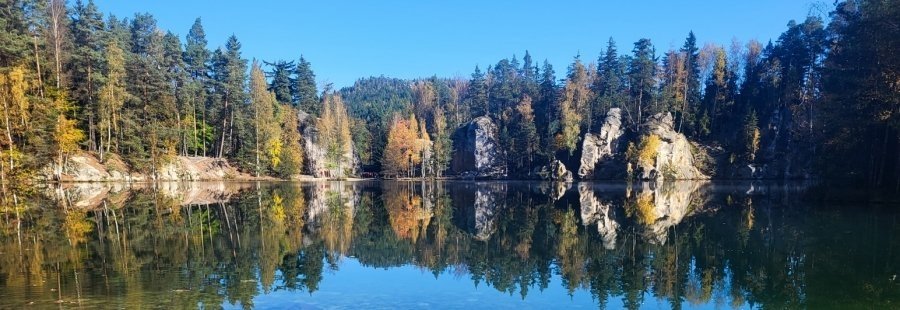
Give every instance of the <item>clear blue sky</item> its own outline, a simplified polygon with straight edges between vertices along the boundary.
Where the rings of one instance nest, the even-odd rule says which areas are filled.
[[[776,39],[790,19],[802,20],[814,8],[814,0],[766,0],[714,1],[710,0],[560,1],[498,1],[476,0],[436,1],[343,1],[294,1],[162,0],[146,1],[94,0],[104,13],[131,17],[137,12],[149,12],[156,17],[160,28],[174,32],[183,38],[196,17],[202,18],[211,49],[223,45],[228,35],[235,34],[242,43],[244,58],[265,60],[296,59],[302,54],[312,63],[319,82],[332,82],[338,87],[351,85],[357,78],[381,75],[404,78],[439,76],[469,76],[476,64],[484,68],[514,54],[520,59],[527,48],[537,61],[550,60],[560,77],[576,54],[580,53],[583,59],[595,60],[611,35],[618,43],[620,53],[630,52],[634,42],[643,37],[650,38],[659,52],[681,45],[690,29],[694,31],[701,46],[705,43],[729,45],[733,37],[742,41]]]

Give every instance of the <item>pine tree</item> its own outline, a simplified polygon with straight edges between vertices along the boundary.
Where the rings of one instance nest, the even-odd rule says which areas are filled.
[[[822,73],[821,88],[824,99],[820,108],[821,112],[814,115],[823,130],[822,151],[819,164],[825,175],[833,177],[850,178],[868,185],[900,192],[900,115],[900,91],[897,87],[897,78],[900,74],[900,60],[896,51],[900,41],[896,33],[896,21],[900,19],[900,5],[895,1],[860,0],[839,3],[834,11],[829,29],[832,39]]]
[[[710,120],[710,130],[714,132],[722,132],[724,124],[731,115],[734,102],[729,87],[730,79],[730,75],[725,51],[721,48],[715,49],[715,59],[711,76],[707,79],[707,83],[703,100],[704,102],[704,115],[708,115]],[[701,137],[709,133],[701,132]]]
[[[74,48],[67,69],[71,77],[71,90],[72,98],[76,103],[76,110],[82,110],[86,113],[78,113],[81,122],[89,129],[90,137],[88,147],[92,150],[97,150],[96,129],[96,115],[100,113],[97,101],[97,93],[103,79],[101,72],[104,59],[103,49],[105,44],[104,40],[105,32],[102,16],[92,0],[88,0],[87,5],[81,0],[76,0],[73,15],[72,13],[71,30]]]
[[[664,55],[660,84],[660,104],[659,109],[653,113],[672,112],[676,116],[680,115],[681,110],[685,105],[686,100],[684,92],[687,76],[684,63],[686,58],[683,53],[671,50]]]
[[[305,58],[301,56],[299,62],[296,67],[296,85],[293,90],[294,92],[295,101],[300,110],[315,116],[321,115],[321,102],[317,95],[317,89],[314,72],[312,70],[311,65]]]
[[[517,98],[520,91],[519,87],[517,62],[513,56],[513,61],[503,59],[496,64],[491,71],[491,82],[488,88],[488,97],[487,101],[488,109],[485,114],[497,120],[501,120],[501,115],[508,109],[514,108],[517,103]],[[504,123],[500,127],[506,127]],[[473,77],[473,84],[475,82]]]
[[[26,17],[24,13],[22,0],[9,0],[0,2],[0,67],[9,68],[18,64],[29,56],[32,41],[29,35]]]
[[[683,93],[684,98],[678,119],[677,131],[682,132],[683,127],[693,128],[696,117],[694,111],[699,108],[701,98],[700,89],[700,85],[699,50],[694,33],[690,31],[680,52],[685,56],[684,62],[685,68],[686,82],[682,85],[684,86]]]
[[[478,66],[476,66],[470,81],[466,101],[465,99],[466,104],[472,112],[472,117],[485,116],[489,115],[488,98],[487,87],[484,74],[480,70]]]
[[[638,124],[643,122],[646,116],[644,112],[651,109],[651,105],[655,103],[654,97],[656,69],[656,60],[655,51],[649,39],[641,39],[635,43],[633,51],[634,56],[629,66],[629,77],[631,88],[630,92],[631,96],[632,108],[627,111],[634,113],[631,124]]]
[[[542,146],[541,153],[546,157],[551,157],[556,150],[557,143],[555,143],[555,138],[557,133],[560,129],[559,120],[559,111],[557,103],[558,92],[555,73],[553,68],[549,61],[545,60],[541,71],[540,96],[536,110],[536,121],[540,127],[538,129],[540,133]]]
[[[267,74],[271,81],[268,89],[275,94],[277,101],[285,103],[293,103],[294,101],[293,95],[294,91],[292,89],[296,83],[292,77],[292,76],[296,70],[295,65],[291,60],[291,62],[280,60],[272,63],[267,62],[263,62],[272,68],[270,72]]]
[[[185,123],[190,129],[188,148],[192,151],[194,156],[201,155],[206,156],[213,141],[212,128],[208,123],[212,115],[207,109],[206,104],[209,96],[207,90],[210,86],[209,71],[210,52],[207,48],[207,42],[201,20],[197,18],[186,36],[183,58],[185,69],[190,77],[185,86],[187,104],[190,114],[185,117]]]
[[[597,77],[593,86],[593,90],[597,99],[596,108],[592,117],[596,120],[600,120],[604,116],[610,108],[617,107],[621,107],[626,99],[627,85],[625,64],[620,61],[615,41],[611,38],[609,38],[606,49],[598,61],[597,72]]]
[[[525,171],[531,168],[535,161],[536,154],[540,151],[539,138],[535,123],[534,111],[532,107],[532,98],[525,94],[516,109],[516,117],[513,123],[515,127],[513,135],[515,140],[511,154],[512,166]]]
[[[214,91],[213,103],[214,108],[212,122],[218,124],[216,156],[221,158],[227,155],[231,156],[237,154],[242,142],[247,145],[252,143],[253,139],[249,137],[252,132],[242,132],[243,124],[236,124],[236,120],[241,122],[241,118],[235,116],[242,113],[241,109],[246,97],[244,91],[246,76],[246,60],[241,58],[241,44],[233,34],[227,41],[224,49],[218,49],[213,57],[214,61],[213,69]]]

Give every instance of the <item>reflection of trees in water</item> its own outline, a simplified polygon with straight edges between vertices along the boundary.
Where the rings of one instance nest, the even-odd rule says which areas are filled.
[[[437,275],[448,274],[470,277],[475,284],[484,283],[500,291],[525,296],[532,290],[547,288],[553,276],[559,276],[570,293],[584,288],[602,305],[620,297],[627,308],[638,308],[648,298],[664,299],[675,309],[684,303],[785,308],[830,306],[832,301],[880,308],[898,300],[898,289],[888,276],[898,268],[896,235],[896,215],[798,207],[791,195],[750,196],[739,190],[718,192],[703,184],[637,184],[629,190],[585,183],[551,197],[543,187],[529,183],[456,183],[386,182],[378,184],[333,182],[242,187],[226,196],[232,201],[196,200],[150,188],[115,193],[86,207],[36,207],[56,204],[57,197],[29,195],[14,204],[4,198],[0,224],[0,286],[4,292],[23,292],[0,302],[0,306],[21,306],[32,300],[97,301],[111,295],[107,306],[141,303],[172,307],[218,306],[226,302],[251,306],[255,296],[275,290],[317,291],[326,265],[337,270],[341,258],[349,256],[370,267],[412,265]]]

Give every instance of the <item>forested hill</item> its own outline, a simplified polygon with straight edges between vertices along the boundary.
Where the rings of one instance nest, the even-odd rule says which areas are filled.
[[[648,38],[625,43],[610,38],[604,50],[576,56],[567,68],[556,68],[526,52],[475,70],[468,78],[429,78],[405,80],[382,77],[363,78],[343,90],[317,84],[310,59],[249,62],[237,37],[229,37],[224,47],[210,49],[199,17],[184,38],[159,28],[151,14],[105,18],[93,1],[37,0],[0,1],[0,101],[3,114],[0,142],[0,173],[4,185],[28,180],[44,166],[62,166],[73,153],[88,153],[102,161],[114,155],[125,160],[132,169],[149,172],[175,156],[224,157],[246,172],[283,177],[337,168],[339,175],[373,172],[391,176],[438,176],[451,172],[450,165],[460,151],[459,133],[474,124],[496,126],[496,146],[508,156],[498,157],[508,177],[535,178],[542,167],[577,169],[589,138],[607,138],[609,127],[621,131],[622,149],[611,155],[631,168],[655,154],[654,128],[660,120],[671,120],[671,138],[686,137],[697,167],[710,177],[833,178],[856,180],[900,191],[900,28],[900,1],[854,0],[837,3],[829,16],[809,16],[800,22],[790,21],[776,41],[702,43],[702,29],[688,33],[681,48],[658,50]],[[361,171],[344,165],[360,165]]]

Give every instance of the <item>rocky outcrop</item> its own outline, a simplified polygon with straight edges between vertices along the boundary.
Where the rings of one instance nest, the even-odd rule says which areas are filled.
[[[234,179],[241,174],[223,158],[199,157],[189,157],[179,156],[167,162],[160,167],[153,176],[153,179],[159,181],[195,181],[218,180],[225,180]]]
[[[572,182],[574,179],[571,171],[568,171],[564,164],[558,160],[554,160],[548,165],[541,168],[537,173],[543,180],[548,180],[562,182]]]
[[[608,112],[605,120],[598,134],[587,133],[582,142],[582,153],[578,173],[578,177],[582,179],[599,179],[603,178],[610,179],[614,178],[619,179],[623,178],[625,170],[622,166],[621,161],[614,160],[614,157],[621,155],[620,140],[624,133],[622,126],[621,113],[621,109],[617,108],[612,108]]]
[[[654,136],[659,137],[659,143],[654,147],[655,159],[650,163],[641,162],[634,168],[634,172],[637,177],[644,180],[691,180],[708,179],[709,177],[701,172],[694,157],[694,149],[688,139],[682,134],[675,131],[673,127],[673,118],[670,113],[657,114],[649,118],[641,127],[640,135],[642,139]]]
[[[168,159],[154,171],[149,173],[144,173],[133,171],[115,155],[109,154],[103,163],[90,153],[79,153],[69,157],[61,169],[56,169],[56,165],[50,164],[41,170],[38,179],[42,181],[81,182],[135,182],[158,181],[206,181],[240,179],[252,179],[252,176],[241,173],[224,159],[220,158],[175,156]]]
[[[340,177],[354,176],[359,174],[360,166],[360,161],[355,151],[352,143],[347,151],[335,162],[328,158],[327,151],[321,142],[319,132],[315,125],[311,116],[301,111],[299,116],[305,157],[306,170],[310,175],[321,178]]]
[[[119,182],[146,181],[148,176],[138,173],[131,173],[127,167],[116,158],[111,156],[107,156],[107,163],[101,163],[95,156],[85,153],[79,153],[70,156],[63,164],[61,170],[55,163],[50,163],[41,170],[38,176],[38,180],[45,181],[76,182],[101,182],[110,181]]]
[[[453,136],[454,150],[450,167],[452,172],[461,176],[481,178],[502,178],[507,176],[506,155],[499,145],[498,136],[498,129],[491,119],[483,116],[475,119],[455,132]]]

